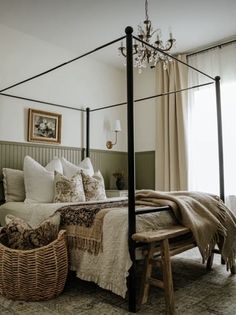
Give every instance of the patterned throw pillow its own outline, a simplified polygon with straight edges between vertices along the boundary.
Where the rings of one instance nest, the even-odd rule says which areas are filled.
[[[81,172],[83,183],[84,189],[86,200],[86,201],[95,200],[102,200],[106,199],[106,197],[104,181],[103,177],[100,171],[96,172],[93,176],[86,175],[82,170]]]
[[[81,202],[85,201],[85,197],[82,179],[81,174],[79,173],[75,175],[70,179],[63,175],[55,171],[54,182],[54,202],[58,203],[61,202]]]
[[[5,219],[7,225],[2,229],[1,233],[6,233],[8,240],[8,247],[14,249],[18,249],[23,250],[32,249],[44,246],[50,243],[56,239],[58,234],[60,222],[60,213],[56,213],[51,216],[45,220],[38,226],[36,228],[32,228],[28,223],[23,220],[12,215],[7,215]]]

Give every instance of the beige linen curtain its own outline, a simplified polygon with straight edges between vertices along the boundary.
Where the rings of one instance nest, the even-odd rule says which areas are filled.
[[[187,141],[186,137],[187,115],[186,105],[187,97],[186,92],[182,92],[160,97],[157,100],[157,125],[156,130],[157,134],[156,153],[155,177],[156,189],[165,191],[182,190],[187,190],[188,186],[187,159]],[[187,87],[187,75],[188,71],[187,66],[181,64],[174,60],[172,60],[168,65],[166,71],[161,64],[158,64],[157,73],[157,92],[158,94],[182,89]],[[186,55],[180,55],[176,58],[186,62]]]

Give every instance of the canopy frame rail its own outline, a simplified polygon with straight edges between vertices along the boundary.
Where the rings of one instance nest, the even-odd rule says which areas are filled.
[[[60,104],[53,103],[39,100],[25,97],[9,94],[4,93],[0,92],[0,95],[3,96],[18,99],[25,100],[27,101],[39,103],[62,108],[74,110],[82,112],[87,112],[85,111],[87,110],[74,107],[64,105]]]
[[[0,92],[3,92],[17,86],[35,79],[39,77],[47,74],[58,69],[67,65],[82,58],[100,50],[117,42],[122,40],[123,39],[127,37],[125,35],[121,37],[102,45],[96,48],[85,53],[67,61],[56,66],[38,74],[21,81],[18,82],[2,89],[1,88]]]
[[[214,81],[215,81],[215,78],[200,70],[190,65],[183,61],[172,55],[171,55],[165,51],[146,42],[135,36],[133,36],[134,39],[151,48],[161,53],[170,58],[175,60],[180,63],[192,69]]]
[[[178,93],[192,89],[193,89],[205,86],[214,84],[214,82],[209,82],[207,83],[201,84],[192,86],[187,88],[179,89],[181,90],[172,91],[164,93],[158,94],[151,96],[141,98],[134,100],[134,103],[143,101],[168,95]],[[106,106],[93,109],[91,109],[91,112],[99,111],[100,110],[104,110],[110,108],[116,107],[124,105],[127,105],[127,102],[123,102],[121,103],[120,103],[109,105]]]

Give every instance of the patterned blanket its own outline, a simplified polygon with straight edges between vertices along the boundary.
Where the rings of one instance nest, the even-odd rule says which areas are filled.
[[[96,255],[103,250],[102,241],[102,237],[103,219],[107,212],[115,208],[126,207],[127,205],[127,200],[122,200],[120,201],[105,201],[101,203],[81,204],[63,206],[57,210],[61,216],[61,228],[66,229],[67,235],[68,245],[70,249],[80,249]]]

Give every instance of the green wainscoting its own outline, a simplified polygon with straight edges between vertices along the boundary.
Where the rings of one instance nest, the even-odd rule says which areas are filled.
[[[112,151],[102,150],[95,150],[91,149],[90,154],[91,160],[94,166],[94,169],[97,170],[99,169],[102,173],[104,178],[106,188],[109,189],[116,189],[115,182],[115,178],[111,175],[115,172],[120,171],[124,172],[126,184],[127,184],[127,153],[125,152]],[[125,189],[128,186],[126,185]]]
[[[143,152],[136,152],[136,188],[139,189],[155,189],[155,151],[147,151]]]
[[[69,147],[50,145],[27,143],[0,141],[0,170],[4,167],[18,169],[22,169],[25,155],[29,155],[42,165],[45,165],[56,156],[59,157],[64,157],[72,163],[77,164],[80,162],[84,154],[84,150],[80,148]],[[115,179],[111,174],[117,171],[124,171],[126,182],[125,188],[127,188],[127,153],[125,152],[112,151],[91,149],[90,156],[95,170],[100,170],[104,177],[106,189],[115,189]],[[136,152],[136,181],[137,189],[154,189],[155,185],[155,151],[148,151],[146,152]],[[0,188],[0,196],[1,194],[1,186]]]
[[[69,147],[50,145],[24,143],[0,141],[0,170],[4,167],[8,168],[19,169],[23,169],[23,162],[26,155],[30,156],[44,166],[51,160],[55,157],[65,157],[69,161],[75,164],[79,164],[85,151],[80,148]],[[118,170],[122,171],[127,175],[127,152],[120,152],[100,150],[90,150],[90,156],[95,170],[99,169],[102,173],[104,177],[105,185],[107,189],[115,187],[115,180],[112,175],[112,173]]]
[[[51,160],[55,157],[59,157],[63,156],[68,160],[76,164],[81,161],[82,150],[80,149],[69,147],[51,145],[35,144],[11,142],[0,141],[0,170],[4,167],[18,169],[23,169],[23,164],[24,158],[27,154],[44,166]]]

